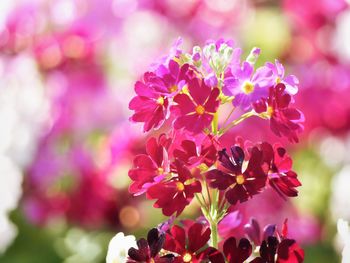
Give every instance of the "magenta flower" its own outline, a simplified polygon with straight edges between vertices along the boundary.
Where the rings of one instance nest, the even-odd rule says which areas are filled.
[[[225,148],[219,152],[219,159],[221,166],[219,169],[210,170],[207,174],[207,178],[210,182],[210,186],[225,192],[225,196],[228,202],[234,205],[239,201],[241,203],[246,201],[254,195],[258,194],[265,185],[266,180],[266,176],[261,167],[262,161],[262,152],[256,147],[252,148],[251,156],[247,167],[245,171],[242,170],[243,163],[245,156],[242,148],[234,145],[231,149],[232,157],[228,155]]]
[[[252,65],[248,62],[244,60],[242,66],[234,66],[229,69],[231,70],[227,72],[225,77],[223,89],[223,93],[227,96],[234,96],[233,104],[236,108],[239,106],[245,110],[249,109],[251,106],[251,104],[260,99],[267,96],[269,86],[273,85],[272,78],[272,70],[266,67],[260,67],[254,74],[254,69]]]
[[[168,157],[167,149],[169,145],[170,140],[166,138],[167,137],[162,133],[157,142],[156,138],[152,137],[148,140],[146,146],[146,150],[147,154],[141,154],[136,156],[134,160],[134,168],[129,171],[128,175],[133,181],[129,188],[130,193],[137,195],[139,195],[147,191],[150,186],[164,179],[166,175],[170,172],[170,163]]]
[[[135,92],[138,94],[129,102],[129,109],[136,111],[131,118],[132,121],[144,123],[143,130],[146,132],[153,128],[158,129],[169,116],[169,99],[180,91],[186,83],[186,74],[189,67],[187,63],[180,68],[178,64],[173,60],[169,60],[168,68],[161,64],[156,71],[156,73],[150,72],[145,73],[142,81],[135,82]]]
[[[284,198],[284,196],[294,197],[298,195],[298,191],[294,188],[301,186],[301,182],[297,179],[297,175],[292,169],[292,160],[288,154],[287,154],[285,149],[278,144],[276,144],[272,147],[269,143],[263,142],[265,143],[260,144],[260,147],[263,152],[263,160],[265,164],[264,169],[268,175],[269,183],[273,189],[275,189],[278,194]]]
[[[288,138],[291,142],[298,142],[298,138],[297,134],[303,130],[303,125],[300,123],[304,122],[304,116],[302,112],[294,108],[290,107],[290,103],[292,98],[289,94],[285,93],[286,86],[282,83],[280,83],[275,86],[270,88],[268,99],[264,98],[258,102],[254,103],[254,110],[270,120],[270,125],[271,129],[276,135],[280,137],[284,136]]]
[[[153,128],[156,129],[160,127],[168,116],[168,110],[169,102],[167,97],[159,91],[155,90],[153,86],[157,84],[155,81],[160,80],[154,73],[148,72],[144,74],[143,81],[136,82],[135,87],[135,91],[138,95],[132,99],[129,104],[129,109],[134,110],[135,112],[130,119],[135,122],[144,122],[143,131],[146,132]]]
[[[190,80],[188,84],[188,93],[183,93],[179,94],[174,97],[174,101],[178,105],[173,106],[172,110],[178,115],[174,122],[174,128],[177,129],[185,128],[187,130],[193,133],[199,133],[209,126],[213,119],[213,115],[217,110],[219,106],[219,102],[218,97],[220,93],[219,89],[217,88],[212,89],[205,84],[203,80],[195,79]]]
[[[285,91],[289,94],[294,95],[298,92],[298,87],[299,81],[297,77],[293,75],[289,75],[285,77],[285,70],[283,65],[276,59],[274,64],[270,62],[268,62],[264,65],[268,68],[273,72],[273,78],[276,82],[273,84],[283,83],[286,87]]]

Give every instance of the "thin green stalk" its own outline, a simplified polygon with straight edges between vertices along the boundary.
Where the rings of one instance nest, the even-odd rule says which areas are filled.
[[[255,115],[255,112],[253,111],[249,111],[251,112],[248,112],[242,115],[237,119],[233,121],[228,125],[227,126],[222,128],[218,133],[220,135],[224,134],[226,132],[230,129],[243,121],[248,118]]]
[[[210,222],[211,234],[211,246],[215,248],[218,248],[218,226],[217,221],[210,221],[209,224]]]

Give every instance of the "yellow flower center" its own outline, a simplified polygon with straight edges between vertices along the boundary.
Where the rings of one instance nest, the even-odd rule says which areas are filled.
[[[161,167],[159,167],[157,173],[158,171],[159,176],[160,175],[164,173],[164,169]]]
[[[251,81],[246,81],[243,83],[242,90],[243,92],[248,95],[249,94],[253,92],[254,91],[254,87],[253,83],[249,82]]]
[[[157,103],[160,105],[164,105],[164,98],[163,97],[159,97],[157,100]]]
[[[242,185],[245,181],[245,179],[243,175],[242,174],[237,176],[236,177],[236,182],[237,184]]]
[[[277,84],[281,83],[281,79],[282,78],[278,77],[276,79],[276,84]]]
[[[268,105],[266,113],[270,118],[273,114],[273,107],[269,106]]]
[[[178,89],[177,85],[173,85],[168,88],[169,92],[171,92],[171,93],[176,91]]]
[[[154,259],[152,258],[147,262],[150,263],[155,263]]]
[[[202,105],[198,105],[195,109],[196,113],[199,115],[203,115],[205,111],[205,109]]]
[[[189,253],[185,253],[183,256],[183,261],[187,263],[187,262],[191,262],[192,258],[192,255]]]
[[[181,182],[176,182],[176,186],[178,190],[179,191],[183,191],[185,188],[184,184]]]

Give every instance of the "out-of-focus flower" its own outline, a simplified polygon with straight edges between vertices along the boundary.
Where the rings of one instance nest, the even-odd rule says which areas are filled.
[[[331,193],[332,193],[330,202],[331,204],[331,211],[334,219],[340,218],[344,218],[346,220],[350,220],[350,211],[344,208],[350,206],[350,192],[348,187],[350,182],[350,165],[345,165],[333,179],[332,185],[332,189]]]
[[[350,234],[349,223],[346,221],[342,219],[338,219],[337,224],[338,234],[342,240],[342,241],[344,245],[342,251],[342,263],[345,263],[350,262]]]
[[[25,168],[31,160],[36,147],[36,143],[40,134],[40,130],[44,125],[48,111],[48,104],[36,65],[32,58],[28,56],[22,55],[14,58],[0,57],[0,120],[1,124],[0,135],[0,205],[0,230],[2,237],[0,243],[0,252],[4,251],[16,235],[16,227],[9,221],[8,216],[9,212],[16,208],[19,200],[22,194],[22,174],[21,169]]]
[[[108,247],[108,250],[106,258],[106,263],[121,263],[126,261],[128,253],[128,251],[131,247],[135,247],[137,246],[135,237],[131,235],[125,236],[124,233],[120,232],[114,236],[111,240]]]

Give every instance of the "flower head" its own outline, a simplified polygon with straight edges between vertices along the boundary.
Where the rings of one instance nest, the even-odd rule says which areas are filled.
[[[146,132],[153,128],[158,129],[169,116],[169,98],[171,98],[181,90],[186,83],[186,75],[189,67],[188,63],[180,67],[178,63],[173,60],[170,60],[168,66],[160,65],[155,72],[146,72],[143,77],[143,80],[136,82],[135,87],[136,96],[130,101],[129,106],[130,109],[135,111],[131,118],[132,121],[144,123],[143,130]]]
[[[265,171],[268,175],[268,180],[271,187],[275,189],[278,194],[283,197],[285,196],[294,197],[298,195],[298,191],[294,188],[301,186],[301,182],[297,179],[297,175],[292,169],[292,160],[288,154],[287,154],[285,149],[278,144],[276,144],[273,146],[265,142],[260,144],[260,148],[263,153],[263,160],[264,164],[263,166]]]
[[[135,247],[136,245],[136,241],[135,237],[131,235],[127,236],[124,235],[124,233],[120,232],[114,236],[111,240],[109,244],[108,249],[106,260],[106,263],[126,262],[128,251],[131,247]]]
[[[295,95],[298,91],[298,87],[299,81],[296,76],[292,75],[289,75],[285,77],[285,70],[283,65],[276,59],[274,64],[270,62],[268,62],[264,65],[268,68],[273,72],[273,78],[275,81],[274,85],[275,84],[282,83],[286,86],[286,91],[288,94]]]
[[[260,99],[267,96],[268,92],[268,88],[273,84],[272,79],[272,72],[270,68],[264,67],[258,68],[254,74],[254,66],[247,61],[243,61],[242,66],[232,66],[230,71],[226,72],[225,77],[223,89],[223,93],[227,96],[234,96],[233,103],[235,107],[239,106],[245,110],[251,108],[251,104]]]
[[[192,223],[192,224],[187,231],[183,228],[177,225],[174,225],[166,236],[166,241],[164,247],[167,251],[175,252],[178,256],[175,257],[175,262],[181,262],[190,263],[188,262],[197,263],[204,262],[208,254],[211,249],[210,248],[204,249],[209,241],[211,232],[210,228],[203,225],[199,223]]]
[[[129,249],[128,253],[129,257],[126,262],[129,263],[138,263],[136,262],[145,263],[161,263],[172,262],[173,258],[173,254],[169,254],[162,256],[158,255],[160,251],[163,247],[165,239],[165,234],[161,233],[155,228],[154,228],[149,231],[147,236],[147,240],[143,238],[137,241],[137,245],[138,249],[133,247]]]
[[[243,149],[237,146],[234,146],[230,148],[232,156],[229,156],[225,148],[219,152],[219,159],[221,167],[218,169],[210,170],[207,174],[207,178],[210,182],[210,186],[226,192],[225,197],[230,204],[235,204],[238,202],[244,202],[254,195],[259,193],[265,185],[266,180],[266,176],[261,167],[262,153],[257,147],[253,147],[247,168],[243,171],[243,164],[245,156]]]
[[[262,116],[270,120],[270,125],[271,129],[276,135],[280,137],[284,136],[288,138],[291,142],[298,142],[297,134],[303,130],[303,125],[300,123],[304,122],[304,115],[298,110],[289,106],[292,98],[289,94],[285,92],[286,86],[282,83],[280,83],[275,86],[270,88],[268,99],[264,98],[254,104],[254,110]]]
[[[129,191],[135,195],[139,195],[145,192],[151,185],[156,183],[164,179],[166,175],[170,172],[170,163],[168,157],[167,149],[169,145],[170,141],[163,133],[158,140],[152,136],[147,142],[146,147],[146,154],[141,154],[136,156],[134,160],[134,168],[129,171],[128,175],[134,181],[130,186]]]
[[[177,217],[192,200],[195,193],[201,192],[201,183],[193,177],[191,173],[185,165],[180,161],[176,161],[175,165],[177,176],[172,177],[169,181],[163,181],[153,185],[147,191],[147,198],[152,199],[157,199],[153,207],[162,208],[163,215],[170,216],[176,212]]]
[[[201,132],[210,125],[213,119],[213,115],[217,110],[219,106],[219,102],[218,97],[220,93],[219,88],[213,88],[213,89],[206,85],[204,81],[196,78],[189,80],[188,87],[188,92],[186,92],[179,94],[174,97],[174,102],[178,104],[173,107],[173,111],[177,112],[177,116],[174,122],[174,128],[177,129],[184,128],[189,131],[193,133],[199,133]]]

